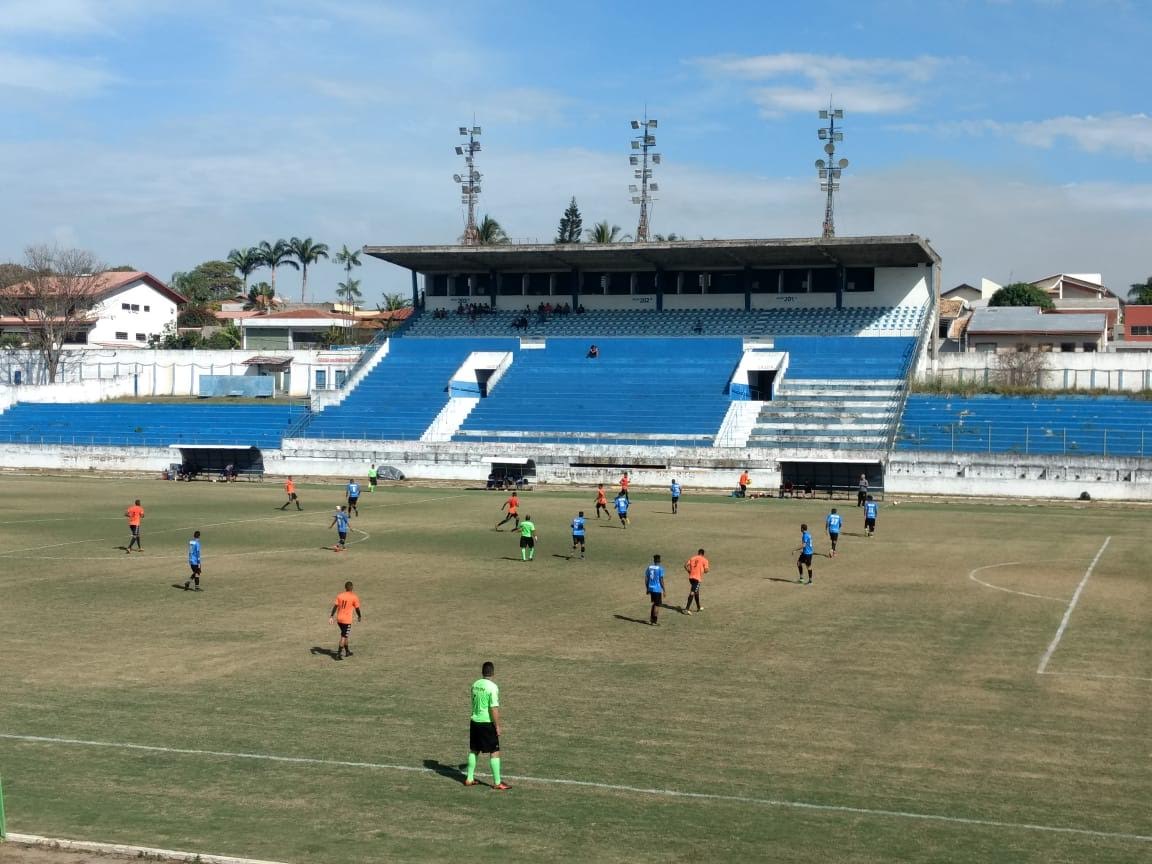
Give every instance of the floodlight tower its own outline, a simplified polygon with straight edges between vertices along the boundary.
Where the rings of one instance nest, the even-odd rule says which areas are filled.
[[[822,181],[821,190],[827,193],[822,237],[827,240],[835,237],[834,216],[834,194],[840,187],[839,182],[842,172],[849,164],[847,159],[834,160],[836,143],[843,140],[843,131],[836,129],[836,121],[843,119],[844,113],[842,109],[833,109],[830,104],[829,109],[818,112],[820,119],[828,121],[828,125],[818,130],[819,139],[825,141],[824,150],[829,159],[818,159],[815,163],[819,177]]]
[[[463,235],[463,245],[479,245],[479,236],[475,219],[476,203],[481,190],[480,182],[482,175],[476,168],[475,154],[481,150],[481,145],[477,139],[481,134],[481,127],[475,125],[471,127],[459,127],[459,134],[468,138],[467,143],[455,147],[456,154],[464,157],[466,168],[464,172],[453,175],[453,180],[461,186],[461,203],[467,206],[467,220]]]
[[[635,238],[635,242],[649,242],[649,203],[655,200],[651,193],[659,191],[658,183],[652,182],[652,172],[651,165],[661,164],[661,154],[652,151],[656,144],[656,138],[651,132],[658,127],[657,119],[648,119],[646,111],[644,120],[631,120],[631,128],[640,132],[631,139],[632,153],[629,160],[634,169],[634,177],[640,183],[630,184],[629,190],[632,194],[632,204],[640,204],[640,216]]]

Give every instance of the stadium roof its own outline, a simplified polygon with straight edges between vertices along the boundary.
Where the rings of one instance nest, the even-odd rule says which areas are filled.
[[[608,271],[770,268],[788,266],[909,267],[939,263],[939,256],[925,240],[916,235],[848,237],[830,239],[808,238],[717,240],[600,244],[506,244],[486,246],[364,246],[365,254],[420,273],[502,272],[571,270]]]

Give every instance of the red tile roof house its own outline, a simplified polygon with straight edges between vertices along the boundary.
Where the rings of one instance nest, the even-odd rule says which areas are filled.
[[[78,317],[76,329],[71,333],[65,344],[125,348],[146,348],[151,337],[160,335],[168,323],[175,327],[178,309],[189,301],[149,273],[141,271],[107,271],[93,275],[83,289],[94,302],[93,308]],[[27,321],[16,315],[0,316],[0,331],[25,334],[35,323],[34,318]],[[30,282],[23,282],[8,287],[2,292],[10,304],[13,298],[29,297],[36,292]]]

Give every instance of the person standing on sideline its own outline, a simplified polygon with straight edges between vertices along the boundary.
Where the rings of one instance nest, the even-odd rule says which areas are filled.
[[[348,512],[350,516],[354,515],[358,516],[358,501],[361,493],[361,489],[359,484],[350,478],[346,487]]]
[[[739,491],[739,497],[743,498],[747,497],[747,490],[750,483],[750,478],[746,468],[744,469],[738,479]]]
[[[286,480],[284,488],[286,493],[287,499],[280,509],[284,510],[294,501],[298,510],[303,510],[296,491],[296,487],[292,476],[288,476]]]
[[[653,556],[653,562],[645,569],[645,590],[651,599],[650,619],[650,626],[658,626],[658,610],[663,605],[664,583],[664,569],[661,563],[661,556],[657,554]]]
[[[807,523],[801,524],[801,547],[793,551],[799,551],[800,554],[797,560],[798,576],[798,582],[804,584],[804,569],[806,566],[808,575],[807,584],[811,584],[813,575],[812,568],[812,560],[814,553],[812,537],[809,532]]]
[[[339,628],[340,636],[335,659],[340,660],[342,651],[347,658],[353,656],[349,646],[349,635],[353,620],[353,613],[357,622],[362,621],[361,606],[358,596],[353,592],[353,583],[349,581],[344,584],[344,591],[338,594],[334,601],[330,614],[330,623],[335,622]]]
[[[866,475],[862,473],[858,482],[857,505],[859,507],[864,506],[868,496],[869,486]]]
[[[584,511],[579,511],[578,515],[571,521],[572,539],[572,550],[574,554],[579,546],[580,559],[585,559],[585,520]]]
[[[624,529],[627,529],[629,521],[628,514],[630,503],[628,498],[623,491],[614,499],[614,504],[621,524]]]
[[[865,528],[866,536],[871,537],[875,534],[876,523],[878,512],[878,504],[871,495],[868,495],[864,504],[865,514]]]
[[[333,520],[328,528],[336,527],[338,534],[338,541],[337,545],[333,547],[333,551],[345,551],[350,516],[346,510],[344,505],[340,505],[334,513]]]
[[[188,591],[194,582],[194,591],[200,591],[201,563],[201,532],[197,529],[189,542],[188,555],[188,561],[191,571],[190,577],[184,584],[184,590]]]
[[[372,463],[368,471],[369,489],[370,493],[375,493],[378,481],[378,471],[375,463]]]
[[[694,598],[696,603],[697,612],[703,611],[700,600],[700,584],[704,575],[709,572],[710,563],[705,556],[705,549],[699,548],[697,554],[685,561],[684,568],[688,575],[690,587],[688,596],[683,612],[691,616],[691,606]]]
[[[144,516],[144,510],[139,499],[136,499],[133,505],[128,508],[125,513],[127,518],[130,532],[130,539],[125,551],[130,554],[134,544],[138,552],[142,552],[140,533],[141,523]]]
[[[829,557],[836,557],[838,539],[841,531],[842,523],[842,518],[838,513],[836,508],[832,508],[830,513],[826,519],[826,528],[830,541],[831,549]]]
[[[674,515],[678,513],[678,504],[681,494],[681,485],[673,478],[670,487],[672,512]]]
[[[535,527],[529,514],[522,522],[518,522],[518,526],[520,533],[520,540],[519,542],[522,560],[534,560],[535,542]]]
[[[624,471],[620,479],[620,490],[619,495],[624,497],[626,500],[629,496],[629,492],[630,480],[628,471]]]
[[[596,516],[599,521],[601,510],[603,510],[604,515],[611,519],[611,515],[608,507],[603,484],[599,484],[597,489],[596,506]]]
[[[494,530],[499,531],[501,526],[510,520],[514,520],[514,528],[520,527],[520,520],[518,514],[519,500],[516,492],[514,489],[509,498],[501,505],[501,510],[507,509],[507,513],[501,521],[497,523]]]
[[[464,786],[480,785],[474,776],[480,753],[488,753],[493,780],[493,789],[503,791],[511,787],[501,781],[499,688],[493,680],[494,665],[490,660],[482,663],[482,677],[473,683],[471,690],[471,710],[469,736],[469,753],[467,761],[467,772]]]

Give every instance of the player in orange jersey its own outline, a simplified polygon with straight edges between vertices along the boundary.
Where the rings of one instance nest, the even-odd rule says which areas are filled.
[[[285,510],[291,504],[295,502],[297,509],[302,511],[302,507],[296,492],[296,487],[292,476],[288,476],[285,483],[284,487],[287,497],[286,502],[278,509]]]
[[[330,623],[336,623],[340,632],[340,636],[335,659],[340,660],[342,652],[347,658],[352,656],[349,646],[349,634],[354,615],[357,622],[362,621],[361,608],[359,598],[353,591],[353,582],[347,581],[344,587],[344,591],[338,594],[330,612]]]
[[[742,472],[738,480],[739,489],[740,489],[739,497],[746,497],[748,487],[750,484],[750,478],[746,469],[742,471]]]
[[[596,504],[596,517],[599,521],[601,510],[611,521],[611,514],[609,510],[603,484],[599,484],[597,489]]]
[[[130,554],[134,544],[138,552],[142,552],[142,548],[140,544],[140,529],[142,520],[144,516],[144,510],[139,499],[136,499],[133,505],[128,508],[125,514],[127,518],[130,532],[130,540],[126,548],[126,552]]]
[[[624,471],[620,479],[620,490],[619,495],[627,499],[629,496],[629,492],[630,480],[628,471]]]
[[[690,586],[690,592],[683,610],[684,614],[692,615],[691,606],[694,598],[698,612],[702,611],[699,590],[703,575],[709,572],[710,563],[705,556],[705,551],[702,547],[697,553],[685,562],[684,568],[688,575]]]
[[[518,528],[520,524],[518,515],[519,499],[514,489],[510,496],[502,505],[501,509],[507,509],[507,512],[503,519],[495,526],[495,530],[499,531],[501,526],[510,520],[514,520],[514,527]]]

